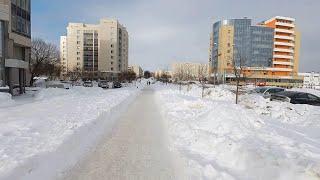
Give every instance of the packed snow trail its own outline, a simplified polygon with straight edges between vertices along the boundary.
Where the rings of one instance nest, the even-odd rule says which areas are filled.
[[[154,91],[150,88],[146,88],[131,105],[125,114],[120,117],[118,125],[113,129],[112,134],[104,138],[94,151],[72,169],[66,172],[65,180],[94,180],[111,179],[115,180],[120,179],[163,179],[167,180],[172,179],[184,179],[179,174],[183,171],[181,167],[178,167],[176,157],[168,150],[167,139],[163,121],[160,113],[154,99]]]

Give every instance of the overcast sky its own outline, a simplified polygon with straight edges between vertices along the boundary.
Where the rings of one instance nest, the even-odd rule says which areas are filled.
[[[320,59],[319,55],[320,51],[320,0],[32,0],[32,25],[33,37],[39,37],[54,43],[59,44],[59,36],[66,34],[66,25],[70,22],[98,23],[100,18],[106,17],[117,18],[121,24],[126,26],[130,36],[129,43],[129,64],[139,64],[145,69],[152,70],[169,67],[172,62],[181,61],[186,61],[207,63],[208,57],[209,35],[213,22],[223,19],[249,17],[256,23],[265,20],[277,15],[294,17],[301,32],[302,40],[301,46],[300,67],[300,72],[313,71],[320,72]]]

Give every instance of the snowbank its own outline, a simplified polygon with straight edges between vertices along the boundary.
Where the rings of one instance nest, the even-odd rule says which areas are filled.
[[[106,90],[99,88],[92,88],[76,87],[68,90],[51,88],[41,90],[36,96],[34,102],[12,107],[0,108],[0,179],[50,179],[54,178],[56,171],[62,170],[75,163],[97,140],[101,133],[105,133],[107,129],[112,127],[114,121],[121,111],[135,96],[140,91],[135,87],[131,87],[118,89]]]
[[[7,93],[0,92],[0,108],[6,106],[13,104],[13,102],[11,94]]]
[[[286,103],[272,102],[259,96],[241,96],[241,105],[235,105],[232,94],[223,88],[215,88],[208,98],[200,98],[201,90],[195,87],[188,93],[177,91],[177,87],[171,86],[167,86],[164,88],[159,86],[157,95],[159,102],[163,108],[163,114],[168,121],[169,133],[173,148],[177,149],[185,158],[189,160],[189,165],[193,168],[202,173],[202,179],[319,179],[320,175],[320,108],[306,105],[294,105]]]

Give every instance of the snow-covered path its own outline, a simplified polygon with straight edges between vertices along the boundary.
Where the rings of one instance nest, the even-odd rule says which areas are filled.
[[[186,179],[179,176],[183,171],[183,167],[175,155],[170,152],[168,148],[167,135],[165,131],[164,124],[154,98],[154,90],[151,88],[146,88],[137,98],[128,109],[126,113],[120,118],[118,123],[113,130],[111,136],[110,134],[102,140],[95,150],[83,160],[65,174],[65,180],[115,179]]]

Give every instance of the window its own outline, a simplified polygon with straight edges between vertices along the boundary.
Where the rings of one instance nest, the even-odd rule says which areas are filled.
[[[80,55],[80,52],[77,52],[77,55]]]
[[[113,59],[113,56],[111,56],[111,59]]]
[[[111,50],[111,53],[113,53],[113,50]]]
[[[113,62],[111,62],[111,65],[113,65]]]
[[[77,60],[80,60],[80,57],[77,57]]]
[[[114,70],[112,66],[111,69],[112,72]]]
[[[317,101],[319,99],[317,97],[311,94],[308,94],[308,96],[309,100],[313,101]]]
[[[111,47],[113,47],[113,44],[111,44]]]

